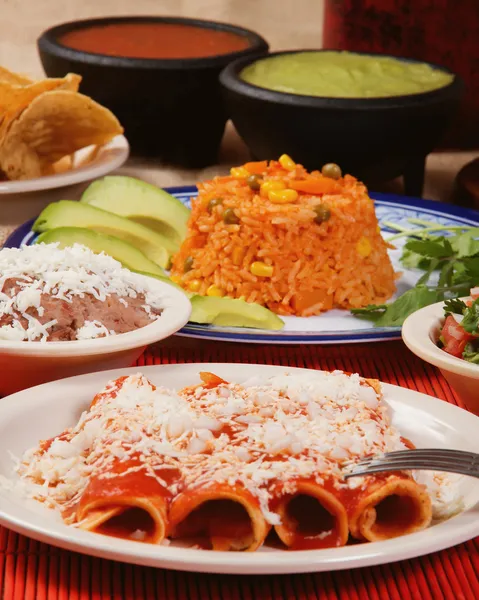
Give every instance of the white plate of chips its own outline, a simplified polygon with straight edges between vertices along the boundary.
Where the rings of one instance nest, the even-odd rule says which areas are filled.
[[[93,145],[80,149],[72,155],[66,156],[54,165],[55,170],[53,174],[32,179],[13,181],[0,181],[0,196],[5,195],[61,188],[89,181],[103,176],[121,167],[126,161],[129,155],[129,145],[127,139],[122,135],[117,135],[109,142],[101,146]]]
[[[0,66],[0,194],[4,195],[38,191],[68,186],[90,180],[103,175],[120,166],[128,158],[129,146],[122,134],[123,128],[114,114],[107,108],[79,92],[81,76],[70,73],[61,78],[50,78],[36,80],[11,72]]]

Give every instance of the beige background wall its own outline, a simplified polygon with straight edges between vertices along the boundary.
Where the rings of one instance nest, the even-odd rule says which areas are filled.
[[[65,21],[96,16],[135,14],[174,15],[187,16],[231,22],[256,30],[266,38],[274,49],[281,49],[297,47],[312,48],[321,46],[323,0],[0,0],[0,64],[14,70],[38,76],[42,73],[41,66],[36,53],[35,40],[43,30],[55,24]]]
[[[188,16],[236,23],[255,30],[266,38],[273,49],[321,47],[322,39],[323,0],[0,0],[0,64],[19,72],[23,72],[35,77],[42,77],[42,70],[34,42],[43,30],[55,24],[65,21],[96,16],[144,14]],[[219,163],[201,171],[190,171],[163,166],[156,161],[130,160],[121,172],[143,178],[160,186],[188,184],[225,172],[231,165],[243,163],[250,155],[230,125],[227,130],[223,144]],[[470,152],[432,154],[429,158],[424,196],[447,201],[451,195],[455,175],[462,166],[478,154]],[[385,186],[385,190],[402,191],[401,181]],[[26,220],[18,213],[18,223]],[[2,235],[0,210],[0,246]]]

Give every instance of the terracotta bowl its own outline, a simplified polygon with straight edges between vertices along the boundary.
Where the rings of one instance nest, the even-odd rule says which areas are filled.
[[[147,279],[151,289],[164,299],[164,309],[159,319],[146,326],[127,333],[96,339],[52,342],[28,341],[10,341],[0,340],[0,397],[43,383],[68,377],[93,372],[132,366],[148,345],[169,337],[184,326],[187,322],[191,311],[191,305],[186,295],[166,283],[148,277],[137,275],[143,279]],[[64,401],[68,401],[67,394]]]

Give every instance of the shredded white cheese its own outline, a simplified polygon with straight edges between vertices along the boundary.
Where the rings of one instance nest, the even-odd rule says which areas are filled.
[[[282,485],[287,492],[294,492],[294,481],[298,478],[311,479],[321,484],[327,480],[340,491],[367,485],[368,477],[343,479],[343,468],[367,455],[406,448],[399,432],[390,424],[386,406],[377,392],[362,378],[337,371],[275,376],[265,381],[252,380],[243,385],[223,383],[212,389],[205,387],[188,388],[179,392],[154,387],[141,373],[111,382],[96,398],[90,410],[83,413],[76,425],[46,445],[27,451],[17,469],[28,488],[29,495],[58,508],[74,507],[94,474],[107,479],[122,476],[110,470],[113,464],[124,463],[126,472],[142,470],[165,486],[173,496],[183,490],[222,483],[243,485],[257,498],[266,520],[273,525],[280,523],[279,516],[269,509],[275,486]],[[440,492],[446,479],[437,477],[433,479],[432,500],[444,504],[445,495]],[[161,478],[166,469],[173,469],[177,476],[167,482]]]

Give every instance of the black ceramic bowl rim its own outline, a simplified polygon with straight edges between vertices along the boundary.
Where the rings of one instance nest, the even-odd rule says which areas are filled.
[[[240,95],[272,103],[309,108],[323,108],[343,110],[355,110],[386,109],[403,108],[437,103],[446,99],[458,97],[463,87],[462,81],[456,73],[443,66],[425,61],[379,53],[367,52],[351,52],[349,53],[367,56],[386,57],[406,62],[426,64],[435,69],[443,71],[454,76],[453,80],[445,86],[432,90],[423,93],[373,98],[349,98],[327,97],[281,92],[261,87],[242,80],[239,75],[243,68],[252,63],[263,59],[281,55],[314,52],[342,52],[338,50],[324,48],[322,49],[298,49],[274,52],[240,58],[226,66],[220,74],[220,81],[223,87]]]
[[[267,53],[269,46],[265,39],[255,32],[242,27],[226,23],[200,19],[177,17],[147,16],[114,16],[72,21],[59,24],[44,31],[37,40],[38,48],[43,51],[67,60],[98,66],[143,69],[187,69],[221,67],[233,60],[238,58]],[[61,35],[74,30],[97,26],[121,23],[153,23],[152,22],[188,25],[190,26],[229,32],[249,40],[249,46],[242,50],[229,53],[197,58],[180,58],[162,59],[121,57],[81,51],[62,45],[58,39]]]

